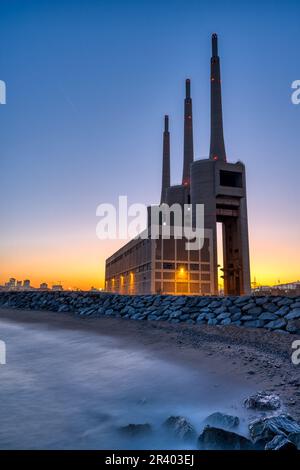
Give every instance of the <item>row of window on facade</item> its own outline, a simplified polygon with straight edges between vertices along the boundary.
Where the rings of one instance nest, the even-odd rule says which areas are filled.
[[[200,283],[178,282],[161,282],[155,281],[155,292],[159,294],[165,293],[188,294],[211,294],[211,283]]]
[[[201,280],[206,281],[210,281],[211,277],[209,272],[203,273],[205,272],[197,273],[193,272],[193,273],[188,272],[181,269],[177,272],[156,271],[155,274],[155,279],[158,280],[162,279],[165,280],[178,280],[183,279],[187,281],[199,281]]]
[[[210,260],[209,245],[209,241],[206,237],[205,241],[201,250],[187,250],[186,247],[187,239],[176,239],[172,238],[170,239],[160,239],[156,241],[156,253],[155,258],[161,260],[173,260],[175,259],[185,261],[198,261],[209,262]]]

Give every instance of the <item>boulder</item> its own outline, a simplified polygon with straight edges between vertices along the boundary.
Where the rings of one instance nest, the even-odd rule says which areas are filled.
[[[282,435],[276,435],[271,441],[266,444],[265,449],[266,450],[297,450],[297,448],[295,444]]]
[[[271,321],[264,326],[267,328],[274,329],[278,329],[282,328],[286,326],[286,321],[282,318],[279,319]]]
[[[220,325],[227,325],[231,324],[231,320],[230,318],[227,318],[223,319],[220,323]]]
[[[260,320],[248,320],[250,321],[245,321],[243,324],[244,327],[253,328],[260,328],[264,326],[264,321]]]
[[[246,408],[261,410],[276,410],[281,407],[281,402],[279,396],[273,393],[268,392],[264,391],[260,391],[252,395],[246,399],[245,398],[244,404]]]
[[[295,444],[298,450],[300,450],[300,432],[293,432],[288,435],[288,439]]]
[[[205,450],[250,450],[254,448],[253,444],[250,440],[243,436],[234,432],[222,429],[223,428],[213,427],[208,425],[204,429],[200,435],[198,439],[198,448]]]
[[[205,419],[205,423],[206,423],[212,426],[215,426],[227,429],[231,429],[238,426],[240,421],[239,422],[239,417],[226,414],[219,412],[215,412],[210,415]]]
[[[180,416],[170,416],[163,424],[164,428],[171,434],[175,437],[179,438],[183,440],[196,440],[196,431],[192,424],[184,417]]]
[[[289,320],[286,327],[286,331],[293,334],[300,334],[300,319],[295,319],[297,320]]]
[[[296,309],[292,309],[292,311],[288,314],[284,317],[288,320],[291,320],[300,318],[300,308],[294,308]]]
[[[271,321],[279,319],[278,318],[276,315],[276,314],[269,312],[263,312],[258,318],[261,320]]]
[[[271,302],[269,302],[264,304],[263,303],[263,308],[269,312],[273,313],[277,311],[278,310],[278,306]]]
[[[300,433],[300,426],[291,416],[284,414],[279,414],[281,415],[268,417],[260,418],[254,421],[249,424],[249,429],[250,435],[254,442],[263,441],[267,441],[272,440],[274,436],[278,435],[282,435],[285,437],[289,437],[290,434],[295,433]]]

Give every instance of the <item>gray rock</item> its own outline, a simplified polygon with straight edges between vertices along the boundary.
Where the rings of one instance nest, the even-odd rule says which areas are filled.
[[[204,313],[202,313],[198,315],[197,320],[196,318],[197,323],[205,319],[206,314]]]
[[[242,312],[237,312],[235,313],[231,316],[232,323],[233,322],[234,322],[241,319],[242,314],[240,313]]]
[[[260,314],[258,318],[261,320],[271,321],[276,320],[279,318],[276,315],[276,314],[269,312],[264,312]]]
[[[181,316],[179,317],[181,321],[184,321],[190,319],[190,315],[188,314],[181,314],[183,315],[179,315]]]
[[[222,320],[227,318],[230,317],[230,313],[228,312],[222,312],[224,313],[220,313],[217,317],[218,320]]]
[[[208,325],[213,326],[217,324],[218,322],[216,319],[212,318],[208,320]]]
[[[219,412],[215,412],[210,415],[206,418],[204,422],[210,425],[227,429],[231,429],[238,426],[240,421],[239,422],[239,417],[226,414]]]
[[[260,328],[264,326],[264,321],[260,320],[251,320],[249,321],[245,321],[243,324],[244,327],[253,328]]]
[[[255,300],[256,304],[258,305],[262,305],[266,303],[267,303],[268,299],[267,297],[257,297]]]
[[[284,306],[289,305],[293,303],[293,300],[290,299],[286,297],[287,298],[284,298],[280,300],[279,299],[278,306]]]
[[[256,304],[252,301],[251,302],[246,304],[246,305],[242,307],[242,311],[245,312],[246,312],[251,309],[254,308],[256,308]]]
[[[228,307],[228,311],[232,314],[237,314],[241,315],[241,309],[238,307],[234,305],[235,306]]]
[[[300,319],[295,319],[297,320],[289,320],[287,324],[286,329],[289,333],[296,334],[300,334]]]
[[[242,321],[249,321],[253,320],[253,316],[251,315],[243,315],[241,318]]]
[[[264,391],[260,391],[252,395],[246,399],[245,399],[244,403],[245,407],[250,409],[265,410],[276,410],[280,408],[281,406],[281,402],[279,396],[273,393],[268,392]]]
[[[112,309],[106,309],[105,311],[105,315],[108,316],[113,316],[114,312],[114,310]]]
[[[276,316],[283,316],[290,310],[288,306],[282,306],[280,309],[275,312]]]
[[[256,306],[252,308],[247,311],[248,314],[250,315],[257,316],[262,312],[262,308],[258,306]]]
[[[292,311],[288,314],[284,317],[288,320],[296,319],[300,318],[300,308],[295,308],[297,309],[292,309]]]
[[[297,448],[295,444],[282,435],[276,435],[273,439],[266,444],[265,449],[266,450],[296,450]]]
[[[242,297],[238,297],[235,301],[235,304],[239,305],[240,304],[245,303],[243,302],[247,302],[251,300],[251,296],[240,296]]]
[[[196,431],[194,427],[185,417],[179,416],[170,416],[163,424],[164,428],[175,437],[179,438],[183,440],[196,440]]]
[[[225,306],[223,306],[216,308],[214,311],[214,313],[217,315],[221,314],[222,316],[226,310],[227,310]],[[227,316],[231,315],[229,314],[231,313],[227,313]]]
[[[281,318],[270,322],[265,325],[266,328],[274,329],[278,329],[283,328],[286,326],[286,321],[283,319]]]
[[[248,450],[253,449],[253,445],[251,441],[245,437],[231,431],[225,430],[221,428],[216,427],[206,426],[203,431],[200,435],[198,439],[198,448],[205,450]]]
[[[206,307],[210,302],[210,300],[208,299],[201,299],[198,303],[198,307]]]
[[[249,429],[250,435],[254,442],[263,441],[267,441],[272,440],[274,436],[278,435],[282,435],[286,437],[293,433],[300,433],[300,425],[293,418],[285,414],[281,414],[276,416],[260,418],[254,421],[249,424]]]
[[[278,309],[277,305],[276,305],[273,303],[265,303],[267,304],[263,304],[263,308],[269,312],[273,313],[277,311]]]
[[[289,434],[288,435],[288,439],[295,444],[298,450],[300,450],[300,432],[294,432]]]
[[[222,325],[227,325],[231,324],[231,320],[230,318],[226,318],[224,319],[219,323]]]

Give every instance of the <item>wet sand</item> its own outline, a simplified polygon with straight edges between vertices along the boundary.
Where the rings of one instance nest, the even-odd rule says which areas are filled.
[[[7,352],[7,364],[0,367],[1,380],[0,401],[1,415],[0,448],[105,448],[124,447],[157,448],[161,447],[161,439],[137,443],[123,442],[117,439],[116,427],[133,422],[149,422],[158,429],[161,422],[171,414],[185,414],[200,431],[202,419],[211,412],[221,411],[239,415],[242,421],[241,430],[256,412],[243,410],[243,400],[248,394],[260,390],[272,390],[279,394],[283,402],[283,409],[300,420],[299,367],[291,363],[291,345],[296,336],[230,326],[221,327],[176,325],[162,322],[143,322],[112,318],[83,318],[57,313],[0,309],[0,338],[6,342]],[[176,448],[176,443],[166,441],[164,447]]]

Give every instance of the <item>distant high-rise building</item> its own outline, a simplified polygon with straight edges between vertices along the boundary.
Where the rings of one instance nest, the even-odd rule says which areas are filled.
[[[62,285],[58,284],[57,285],[53,285],[52,288],[53,291],[63,291],[63,289]]]
[[[46,283],[41,283],[40,285],[40,289],[43,290],[48,290],[48,284]]]
[[[30,281],[31,280],[27,279],[23,281],[23,288],[26,289],[30,289],[31,285],[30,286]]]
[[[6,285],[6,287],[11,288],[15,288],[16,286],[16,279],[14,278],[10,278],[8,282],[4,285]]]
[[[197,204],[204,204],[204,243],[201,250],[186,250],[186,239],[176,239],[173,235],[168,239],[163,238],[153,239],[149,237],[145,239],[136,238],[132,240],[106,260],[106,270],[105,279],[107,291],[128,294],[153,293],[178,294],[218,294],[217,222],[222,224],[223,241],[223,261],[224,295],[241,295],[250,293],[250,278],[245,166],[242,162],[228,163],[224,143],[221,88],[220,59],[218,53],[218,35],[213,34],[210,78],[211,90],[211,134],[209,158],[194,161],[191,86],[190,79],[186,80],[186,94],[184,102],[184,147],[182,185],[170,185],[170,137],[168,116],[165,116],[163,140],[163,157],[161,203],[183,205],[188,204],[192,209],[193,220],[195,220],[195,209]]]

